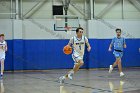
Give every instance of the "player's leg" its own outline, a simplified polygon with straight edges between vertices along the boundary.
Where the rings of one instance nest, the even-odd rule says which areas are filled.
[[[75,74],[77,72],[84,63],[83,60],[78,60],[78,62],[76,62],[72,70],[69,72],[68,77],[70,79],[72,79],[74,73]]]
[[[68,77],[70,79],[72,79],[73,74],[77,72],[82,65],[84,64],[83,59],[83,57],[78,55],[74,55],[73,53],[72,57],[75,63],[74,62],[74,66],[73,69],[68,73],[69,74],[65,76]]]
[[[118,65],[119,59],[116,58],[116,61],[113,63],[112,68],[116,67]]]
[[[1,59],[1,78],[3,76],[4,68],[4,59]]]
[[[79,61],[74,65],[73,70],[75,74],[84,63],[83,60],[79,60]]]
[[[67,78],[68,78],[73,79],[71,78],[72,76],[72,75],[78,71],[80,67],[80,64],[78,63],[76,63],[71,71],[67,72],[69,73],[64,76]]]
[[[70,71],[65,75],[60,77],[59,76],[59,80],[60,84],[63,84],[66,78],[67,79],[68,78],[70,73],[71,73],[71,74],[75,72],[72,70]],[[78,68],[78,64],[76,64],[75,63],[74,68]]]
[[[62,76],[58,79],[60,80],[60,84],[64,83],[64,80],[68,78],[71,79],[72,79],[73,74],[76,73],[83,64],[84,63],[82,59],[82,57],[78,57],[75,59],[74,57],[73,59],[75,62],[75,64],[72,70],[68,72],[69,73],[64,76]]]
[[[118,63],[117,61],[118,65],[119,72],[122,72],[122,67],[121,62],[121,58],[118,58]]]
[[[121,73],[122,72],[122,68],[121,59],[119,56],[117,59],[116,57],[116,60],[112,66],[113,69],[116,65],[118,65],[119,72]]]
[[[77,72],[79,70],[80,66],[79,64],[75,64],[72,70],[68,72],[69,73],[65,75],[65,79],[69,78],[72,79],[73,74]]]
[[[115,56],[116,60],[113,64],[114,65],[110,65],[109,69],[109,73],[111,73],[112,72],[114,67],[118,65],[119,58],[118,60],[119,56],[118,52],[113,52],[114,56]]]
[[[72,70],[68,72],[68,74],[65,75],[66,78],[68,78],[69,73],[75,74],[73,73],[76,73],[82,65],[82,62],[81,64],[77,62],[77,64],[76,62]]]
[[[114,67],[116,67],[118,65],[119,59],[117,57],[116,60],[113,64],[114,65],[110,65],[109,73],[111,73]]]
[[[118,67],[120,75],[120,77],[124,76],[124,73],[122,71],[122,64],[121,59],[123,55],[123,53],[121,52],[120,51],[119,56],[118,60],[119,58],[118,63]]]
[[[122,67],[121,58],[118,63],[118,70],[119,68],[120,77],[124,76],[124,74],[122,70]]]
[[[75,62],[75,64],[72,70],[68,72],[69,73],[64,76],[67,78],[68,78],[68,75],[73,74],[75,74],[84,63],[83,60],[79,60],[78,62]]]

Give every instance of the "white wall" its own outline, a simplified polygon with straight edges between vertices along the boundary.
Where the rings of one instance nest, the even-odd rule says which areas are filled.
[[[115,29],[112,29],[100,21],[94,20],[89,20],[88,22],[88,26],[89,38],[105,39],[111,38],[115,36]],[[127,34],[124,35],[124,37],[131,38],[131,37],[126,35],[129,33],[131,35],[135,38],[140,38],[140,19],[139,21],[133,20],[104,20],[107,22],[113,25],[118,28],[121,28],[123,32],[126,32]]]
[[[7,40],[8,39],[68,39],[74,35],[75,35],[75,31],[71,31],[71,33],[67,33],[64,31],[54,31],[54,26],[55,20],[51,19],[45,19],[47,20],[41,19],[33,19],[27,20],[29,19],[25,20],[15,20],[5,19],[1,19],[0,22],[0,34],[3,33],[5,34]],[[84,20],[80,20],[80,23],[83,28],[86,29],[86,22]],[[86,30],[84,34],[86,35]]]
[[[54,24],[54,20],[50,19],[42,20],[44,19],[22,20],[15,20],[1,19],[0,22],[0,33],[4,33],[6,35],[6,39],[68,39],[74,35],[75,35],[75,31],[74,31],[70,34],[68,34],[64,31],[54,31],[54,27],[53,26]],[[81,26],[85,29],[85,33],[83,33],[89,37],[89,38],[106,39],[111,38],[115,36],[115,29],[112,29],[110,28],[106,25],[100,21],[94,20],[90,20],[87,22],[83,20],[80,20],[80,22]],[[123,31],[124,32],[128,33],[134,37],[135,38],[140,38],[140,20],[104,20],[107,22],[115,26],[116,27],[121,28]],[[125,35],[123,36],[129,38],[130,38]],[[87,24],[88,22],[88,26]]]
[[[14,20],[13,23],[13,39],[22,39],[23,37],[22,23],[22,20]]]
[[[5,38],[8,39],[12,39],[13,37],[13,20],[6,19],[8,20],[4,19],[1,19],[0,22],[0,34],[3,34],[1,33],[5,34]]]
[[[55,20],[51,19],[45,19],[47,20],[39,19],[31,19],[29,20],[24,20],[23,23],[23,39],[68,39],[74,35],[75,35],[75,31],[72,31],[71,34],[69,34],[64,31],[54,31],[54,26]],[[83,28],[86,29],[86,22],[84,20],[80,20],[80,23]],[[84,34],[86,35],[86,31]]]

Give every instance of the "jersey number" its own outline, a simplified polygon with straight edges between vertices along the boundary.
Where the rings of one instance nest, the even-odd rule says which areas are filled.
[[[79,49],[81,50],[81,45],[79,45]]]

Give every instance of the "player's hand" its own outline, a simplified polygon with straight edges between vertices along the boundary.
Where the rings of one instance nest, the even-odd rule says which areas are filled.
[[[69,47],[72,48],[69,44],[65,45]]]
[[[126,44],[124,44],[124,48],[128,47],[126,45]]]
[[[66,46],[70,46],[71,47],[68,43]]]
[[[111,47],[110,49],[109,47],[108,51],[112,51]]]
[[[90,53],[91,49],[90,45],[87,49],[88,53],[89,51]]]

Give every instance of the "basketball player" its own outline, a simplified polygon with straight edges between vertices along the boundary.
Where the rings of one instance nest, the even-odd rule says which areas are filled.
[[[67,78],[72,80],[74,74],[78,71],[80,67],[84,64],[83,59],[85,47],[85,45],[87,45],[87,49],[89,53],[91,49],[91,47],[88,41],[87,37],[83,36],[83,28],[80,27],[76,29],[76,34],[77,36],[72,37],[69,42],[67,46],[72,46],[73,50],[73,52],[72,57],[75,63],[74,62],[74,66],[72,70],[67,74],[64,76],[62,76],[58,79],[60,80],[60,84],[64,83],[64,80],[67,79]]]
[[[7,50],[7,44],[5,40],[4,39],[4,34],[0,34],[0,56],[1,70],[1,79],[3,77],[4,67],[5,53]]]
[[[114,47],[114,52],[113,53],[116,59],[116,60],[113,65],[110,65],[109,73],[111,73],[114,67],[118,65],[119,70],[120,74],[120,77],[124,76],[124,73],[122,71],[121,59],[123,55],[123,48],[127,48],[126,47],[125,39],[122,37],[121,36],[121,29],[116,29],[116,31],[117,37],[115,37],[113,38],[108,50],[111,51],[113,50],[111,49],[113,45]]]

